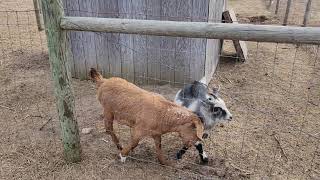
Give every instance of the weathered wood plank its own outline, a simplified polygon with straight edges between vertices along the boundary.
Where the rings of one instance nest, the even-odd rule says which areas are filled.
[[[82,38],[81,40],[83,48],[84,57],[83,62],[85,67],[81,67],[80,79],[87,79],[88,75],[88,72],[90,68],[97,68],[96,51],[95,41],[96,37],[94,32],[86,32],[82,34]],[[80,16],[93,17],[97,16],[92,12],[97,12],[97,1],[93,1],[92,0],[88,1],[81,1],[80,6]]]
[[[174,81],[174,65],[172,62],[175,58],[175,45],[176,38],[174,37],[163,37],[161,41],[160,51],[161,55],[160,60],[161,58],[161,80],[165,82],[169,82],[171,85]],[[177,0],[162,0],[161,3],[161,10],[160,14],[161,16],[161,20],[176,20],[176,15],[177,17],[176,10]]]
[[[161,76],[161,64],[160,53],[161,39],[165,37],[155,36],[149,36],[148,34],[147,39],[147,50],[148,72],[147,77],[148,75],[148,79],[147,83],[150,84],[159,83]],[[161,6],[161,1],[157,0],[147,0],[147,19],[150,20],[161,20],[160,14]]]
[[[131,82],[134,82],[134,62],[133,60],[134,54],[133,35],[129,34],[120,34],[121,54],[121,71],[122,77],[126,79]],[[121,0],[117,3],[119,3],[119,17],[122,18],[127,18],[129,19],[133,18],[132,7],[132,0]]]
[[[190,72],[190,68],[189,63],[190,65],[191,47],[191,38],[180,37],[176,37],[176,46],[174,64],[175,69],[174,80],[175,84],[180,85],[184,84],[185,83],[189,83]],[[177,20],[180,21],[191,21],[192,11],[192,0],[178,0],[177,3],[177,9],[176,7],[177,15]]]
[[[106,34],[107,37],[108,47],[107,52],[108,50],[108,57],[110,65],[109,70],[109,76],[114,76],[121,77],[121,46],[119,43],[120,38],[120,34],[118,33],[110,33]],[[119,16],[119,11],[118,0],[104,0],[106,1],[102,2],[106,4],[105,14],[107,17],[118,18]]]
[[[245,42],[244,41],[234,40],[233,39],[233,43],[235,48],[240,61],[244,62],[245,61],[247,60],[248,56],[248,50]],[[232,10],[234,9],[230,9],[224,12],[223,13],[224,18],[226,21],[226,23],[233,23],[238,24],[236,16],[234,11]]]
[[[192,22],[161,21],[147,20],[120,19],[104,18],[65,17],[61,21],[61,27],[66,30],[76,30],[102,32],[118,32],[132,34],[140,34],[164,36],[174,36],[187,37],[200,38],[223,39],[250,41],[267,42],[290,43],[297,44],[295,43],[306,44],[320,44],[320,28],[314,27],[291,27],[267,25],[238,24],[218,23]]]
[[[146,35],[133,35],[133,45],[134,49],[133,56],[134,67],[135,83],[140,84],[145,84],[147,81],[148,70],[147,57],[147,48],[146,50],[147,44],[147,40]],[[136,19],[146,19],[146,0],[134,0],[134,4],[133,2],[132,7],[133,18]]]
[[[69,38],[68,45],[69,46],[72,53],[71,54],[70,58],[68,58],[68,60],[70,63],[70,65],[69,66],[73,77],[80,77],[79,66],[78,64],[80,59],[84,56],[82,50],[82,43],[80,40],[82,39],[82,35],[81,32],[69,31],[67,33],[67,37]],[[64,4],[67,10],[67,11],[64,12],[69,16],[80,16],[79,8],[79,4],[75,3],[74,4],[72,0],[64,0],[65,3]]]
[[[220,41],[224,41],[223,40],[211,39],[207,39],[206,55],[205,70],[204,74],[205,74],[206,79],[207,83],[209,83],[216,68],[217,64],[219,60],[219,55],[220,51],[219,47],[222,46]],[[221,22],[221,14],[220,14],[224,7],[224,1],[216,0],[210,0],[209,5],[209,9],[208,22]]]
[[[65,158],[67,162],[77,162],[81,160],[81,152],[79,132],[77,122],[74,115],[74,97],[72,92],[71,83],[71,75],[68,68],[67,62],[68,54],[67,56],[68,50],[66,35],[66,31],[62,30],[59,23],[61,18],[64,16],[63,8],[61,7],[62,1],[60,0],[50,1],[52,0],[42,0],[42,8],[44,17],[44,21],[45,25],[48,44],[49,56],[50,65],[54,83],[54,90],[56,98],[57,105],[62,135],[62,142],[63,140]]]
[[[225,0],[210,0],[209,5],[209,13],[208,22],[215,23],[220,23],[222,19],[222,14],[226,7]]]
[[[89,66],[95,66],[90,61],[95,58],[90,57],[91,51],[95,50],[96,60],[96,65],[102,72],[107,71],[114,71],[114,67],[115,61],[111,61],[112,55],[115,51],[111,50],[110,46],[117,46],[120,51],[121,76],[129,80],[128,74],[135,74],[140,77],[139,83],[150,82],[150,79],[161,79],[161,74],[164,78],[162,79],[167,82],[181,81],[179,82],[188,81],[190,75],[189,56],[193,53],[189,52],[191,48],[190,38],[178,38],[138,35],[120,34],[118,43],[113,40],[115,32],[112,34],[98,33],[94,35],[94,46],[89,46],[95,48],[81,50],[93,41],[87,35],[87,33],[81,34],[81,38],[78,39],[80,47],[75,48],[81,53],[77,53],[78,59],[86,59],[84,64],[82,60],[77,62],[77,72],[82,72],[79,66],[85,66],[86,72]],[[137,1],[129,0],[121,0],[117,1],[118,8],[109,8],[115,4],[112,0],[103,1],[99,0],[94,2],[88,1],[84,2],[80,1],[82,7],[77,7],[82,11],[82,15],[89,12],[98,12],[98,17],[116,17],[125,18],[165,20],[184,21],[191,21],[192,7],[193,3],[197,5],[199,9],[199,14],[194,17],[194,21],[206,21],[207,7],[208,0],[201,0],[202,2],[191,0],[184,1],[182,0],[166,0],[162,1],[156,0],[141,0]],[[96,4],[98,10],[95,10],[92,3]],[[199,58],[195,57],[194,59],[199,62]],[[204,45],[201,42],[198,47]],[[107,76],[114,76],[112,73]],[[91,8],[87,5],[91,3]],[[92,17],[92,13],[87,15]],[[167,7],[163,9],[163,5]],[[132,11],[127,13],[124,11]]]
[[[95,36],[95,41],[96,57],[97,67],[104,77],[106,77],[110,75],[110,66],[108,50],[108,40],[107,33],[96,33]],[[97,17],[103,18],[104,17],[108,17],[106,14],[106,9],[108,9],[107,6],[108,6],[104,0],[97,0],[98,5],[97,10]]]
[[[207,40],[202,38],[200,39],[201,38],[197,39],[192,39],[191,45],[190,64],[190,81],[196,80],[200,80],[204,75],[206,54],[206,48]],[[197,1],[193,1],[192,8],[192,21],[195,22],[207,22],[208,20],[208,8],[209,0],[199,0]]]
[[[72,43],[71,34],[74,32],[70,31],[68,31],[66,32],[67,36],[67,44],[68,42],[67,46],[69,47],[70,52],[67,54],[69,54],[68,61],[69,72],[71,72],[71,76],[73,77],[77,77],[75,75],[74,65],[74,61],[72,53],[73,46]],[[68,8],[68,0],[63,0],[63,6],[66,10],[64,12],[66,16],[69,16],[70,14]],[[39,3],[41,3],[41,0],[39,0]],[[39,8],[41,9],[41,5]]]
[[[221,49],[222,47],[223,39],[220,40],[216,39],[207,39],[206,56],[205,68],[205,72],[206,82],[209,83],[216,69],[217,65],[219,61]],[[221,22],[222,18],[222,11],[225,9],[226,5],[224,0],[210,0],[209,6],[209,10],[208,21],[212,23]]]
[[[88,38],[87,39],[88,32],[76,32],[78,38],[75,40],[79,42],[76,43],[77,46],[75,50],[76,53],[73,54],[77,54],[75,58],[74,57],[75,64],[75,68],[78,73],[78,77],[83,80],[86,79],[87,79],[87,67],[88,51],[86,47],[86,42]],[[87,4],[85,3],[80,2],[79,5],[77,2],[72,5],[74,6],[78,5],[78,10],[79,16],[84,17],[91,17],[88,15],[90,14],[86,12],[87,6]],[[72,3],[72,2],[73,1],[69,2]]]

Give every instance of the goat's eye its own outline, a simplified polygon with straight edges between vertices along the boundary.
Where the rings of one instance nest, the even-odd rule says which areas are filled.
[[[214,107],[213,111],[214,109],[214,112],[216,112],[220,111],[220,108],[218,107]]]
[[[208,98],[209,101],[212,101],[212,98]]]

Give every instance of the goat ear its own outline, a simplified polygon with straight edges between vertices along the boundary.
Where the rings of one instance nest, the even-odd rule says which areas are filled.
[[[213,87],[212,90],[214,95],[218,95],[221,88],[221,87],[219,84],[218,87]]]
[[[198,139],[202,141],[204,139],[202,139],[204,132],[204,126],[200,119],[199,118],[195,118],[194,117],[193,122],[196,128],[196,134],[198,138]]]

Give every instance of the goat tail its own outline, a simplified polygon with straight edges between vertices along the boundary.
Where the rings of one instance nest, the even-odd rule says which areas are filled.
[[[98,84],[100,84],[100,83],[103,79],[102,75],[98,72],[97,71],[96,69],[92,68],[90,70],[90,76],[92,80]]]
[[[201,140],[202,142],[203,138],[204,130],[204,126],[200,119],[198,118],[193,118],[193,122],[196,128],[196,134],[200,141]]]

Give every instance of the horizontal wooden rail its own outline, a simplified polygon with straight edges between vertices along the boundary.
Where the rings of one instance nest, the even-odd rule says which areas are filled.
[[[249,41],[268,42],[303,44],[320,44],[320,28],[316,27],[290,27],[266,25],[238,24],[217,23],[197,22],[187,22],[167,21],[145,20],[126,19],[108,18],[80,17],[63,17],[61,20],[61,28],[65,30],[87,31],[98,32],[105,32],[120,33],[149,35],[166,36],[177,36],[195,38],[224,39]]]

